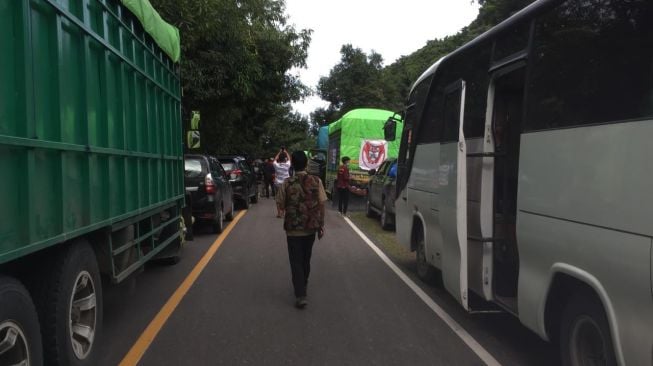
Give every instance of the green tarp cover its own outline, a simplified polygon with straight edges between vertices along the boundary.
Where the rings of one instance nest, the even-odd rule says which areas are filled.
[[[341,119],[329,124],[329,135],[341,130],[340,147],[339,157],[348,156],[352,159],[351,164],[356,167],[359,163],[358,160],[363,140],[384,140],[384,135],[383,126],[388,118],[394,115],[392,111],[377,109],[355,109],[345,114]],[[388,147],[387,158],[393,158],[398,156],[400,140],[403,128],[403,123],[397,123],[395,141],[388,142]],[[333,148],[330,145],[329,149]]]
[[[180,39],[179,30],[162,19],[156,10],[152,6],[148,0],[120,0],[140,21],[147,33],[151,35],[156,43],[174,62],[178,62],[180,58]]]

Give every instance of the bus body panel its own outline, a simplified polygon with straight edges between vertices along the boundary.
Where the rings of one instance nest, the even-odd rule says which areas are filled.
[[[653,344],[653,300],[650,293],[651,253],[651,231],[650,220],[653,215],[653,200],[650,189],[653,185],[653,175],[650,169],[641,169],[651,165],[648,161],[653,154],[653,147],[645,137],[653,135],[653,123],[646,121],[523,134],[520,166],[518,236],[520,259],[519,294],[519,317],[524,324],[545,337],[544,312],[552,268],[559,262],[595,277],[599,285],[591,287],[604,289],[604,306],[615,332],[615,349],[618,353],[621,344],[626,364],[644,364],[652,362],[650,351]],[[604,164],[612,169],[601,169]]]
[[[653,226],[650,221],[653,216],[653,174],[650,160],[653,155],[653,145],[649,139],[653,134],[653,120],[539,132],[521,135],[525,145],[522,149],[523,159],[520,163],[519,209],[525,211],[642,235],[653,236]]]
[[[466,246],[467,238],[461,238],[459,227],[458,182],[458,142],[441,144],[441,149],[439,171],[440,187],[440,222],[442,230],[443,246],[442,276],[445,288],[467,309],[467,257],[466,248],[459,247],[462,240]]]
[[[423,219],[426,257],[429,264],[441,269],[442,239],[439,218],[439,209],[440,201],[438,177],[437,169],[433,169],[440,160],[440,144],[424,144],[417,147],[420,153],[416,154],[416,159],[407,187],[407,201],[399,200],[408,208],[411,218],[415,212],[420,212]],[[414,222],[403,222],[397,225],[397,231],[401,230],[400,237],[406,238],[410,249],[411,235]]]
[[[560,267],[573,268],[566,271],[593,288],[601,298],[613,332],[613,341],[617,355],[622,355],[627,365],[650,364],[650,351],[653,344],[653,302],[649,293],[648,275],[650,268],[648,257],[651,249],[651,239],[644,237],[572,222],[520,212],[518,223],[518,235],[521,264],[520,268],[518,305],[520,322],[547,339],[545,327],[545,310],[552,279]],[[627,268],[626,271],[615,272],[615,268]]]

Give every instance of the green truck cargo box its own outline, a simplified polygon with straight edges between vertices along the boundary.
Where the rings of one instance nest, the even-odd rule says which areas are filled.
[[[61,359],[64,364],[94,364],[89,354],[94,337],[75,333],[75,329],[95,329],[95,323],[83,323],[87,319],[102,321],[95,308],[101,301],[100,272],[117,283],[143,266],[149,259],[176,259],[184,238],[181,211],[184,204],[181,93],[178,65],[174,61],[179,60],[179,32],[159,17],[146,0],[131,0],[125,5],[115,0],[2,0],[0,4],[0,186],[0,290],[11,281],[25,285],[27,297],[31,297],[41,320],[55,323],[57,334],[70,334],[74,352],[60,348],[70,343],[56,341],[56,345],[43,345],[45,359]],[[83,306],[71,301],[71,318],[82,323],[62,333],[60,327],[74,326],[53,314],[40,312],[43,304],[60,300],[37,295],[45,292],[37,287],[62,286],[60,293],[75,299],[83,288],[88,300]],[[88,263],[97,263],[82,270],[70,267],[69,261],[55,259],[81,257]],[[53,282],[59,274],[78,279],[73,283]],[[26,345],[32,342],[29,329],[20,329],[24,333]],[[95,317],[72,316],[91,309]],[[142,9],[140,15],[130,12],[126,6]],[[63,354],[74,354],[77,360],[61,358]],[[54,336],[42,330],[44,342]],[[11,298],[0,299],[0,308],[8,308],[4,302]],[[32,351],[42,349],[35,342]]]
[[[362,188],[366,187],[369,180],[369,170],[377,167],[388,158],[397,158],[400,140],[390,141],[383,140],[384,136],[383,127],[386,121],[391,117],[398,118],[394,112],[386,110],[366,108],[350,110],[338,120],[329,124],[328,129],[329,141],[328,146],[326,180],[326,191],[331,194],[334,190],[334,186],[341,157],[348,156],[351,160],[349,165],[351,184]],[[396,129],[397,136],[401,136],[403,124],[398,123]]]

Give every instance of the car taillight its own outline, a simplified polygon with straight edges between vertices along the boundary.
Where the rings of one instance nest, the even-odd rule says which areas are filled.
[[[205,185],[206,193],[210,194],[215,193],[215,186],[214,182],[210,173],[206,175],[205,180]]]
[[[238,169],[231,171],[230,175],[230,179],[235,179],[240,176],[242,175],[242,171]]]

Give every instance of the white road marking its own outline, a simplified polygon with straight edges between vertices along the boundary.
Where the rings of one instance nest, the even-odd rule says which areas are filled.
[[[363,240],[383,261],[386,265],[392,269],[395,273],[409,288],[413,290],[416,294],[439,318],[443,320],[466,345],[488,366],[502,366],[499,362],[481,345],[457,322],[442,308],[437,304],[416,284],[383,253],[349,218],[344,217],[345,220],[352,228]]]

